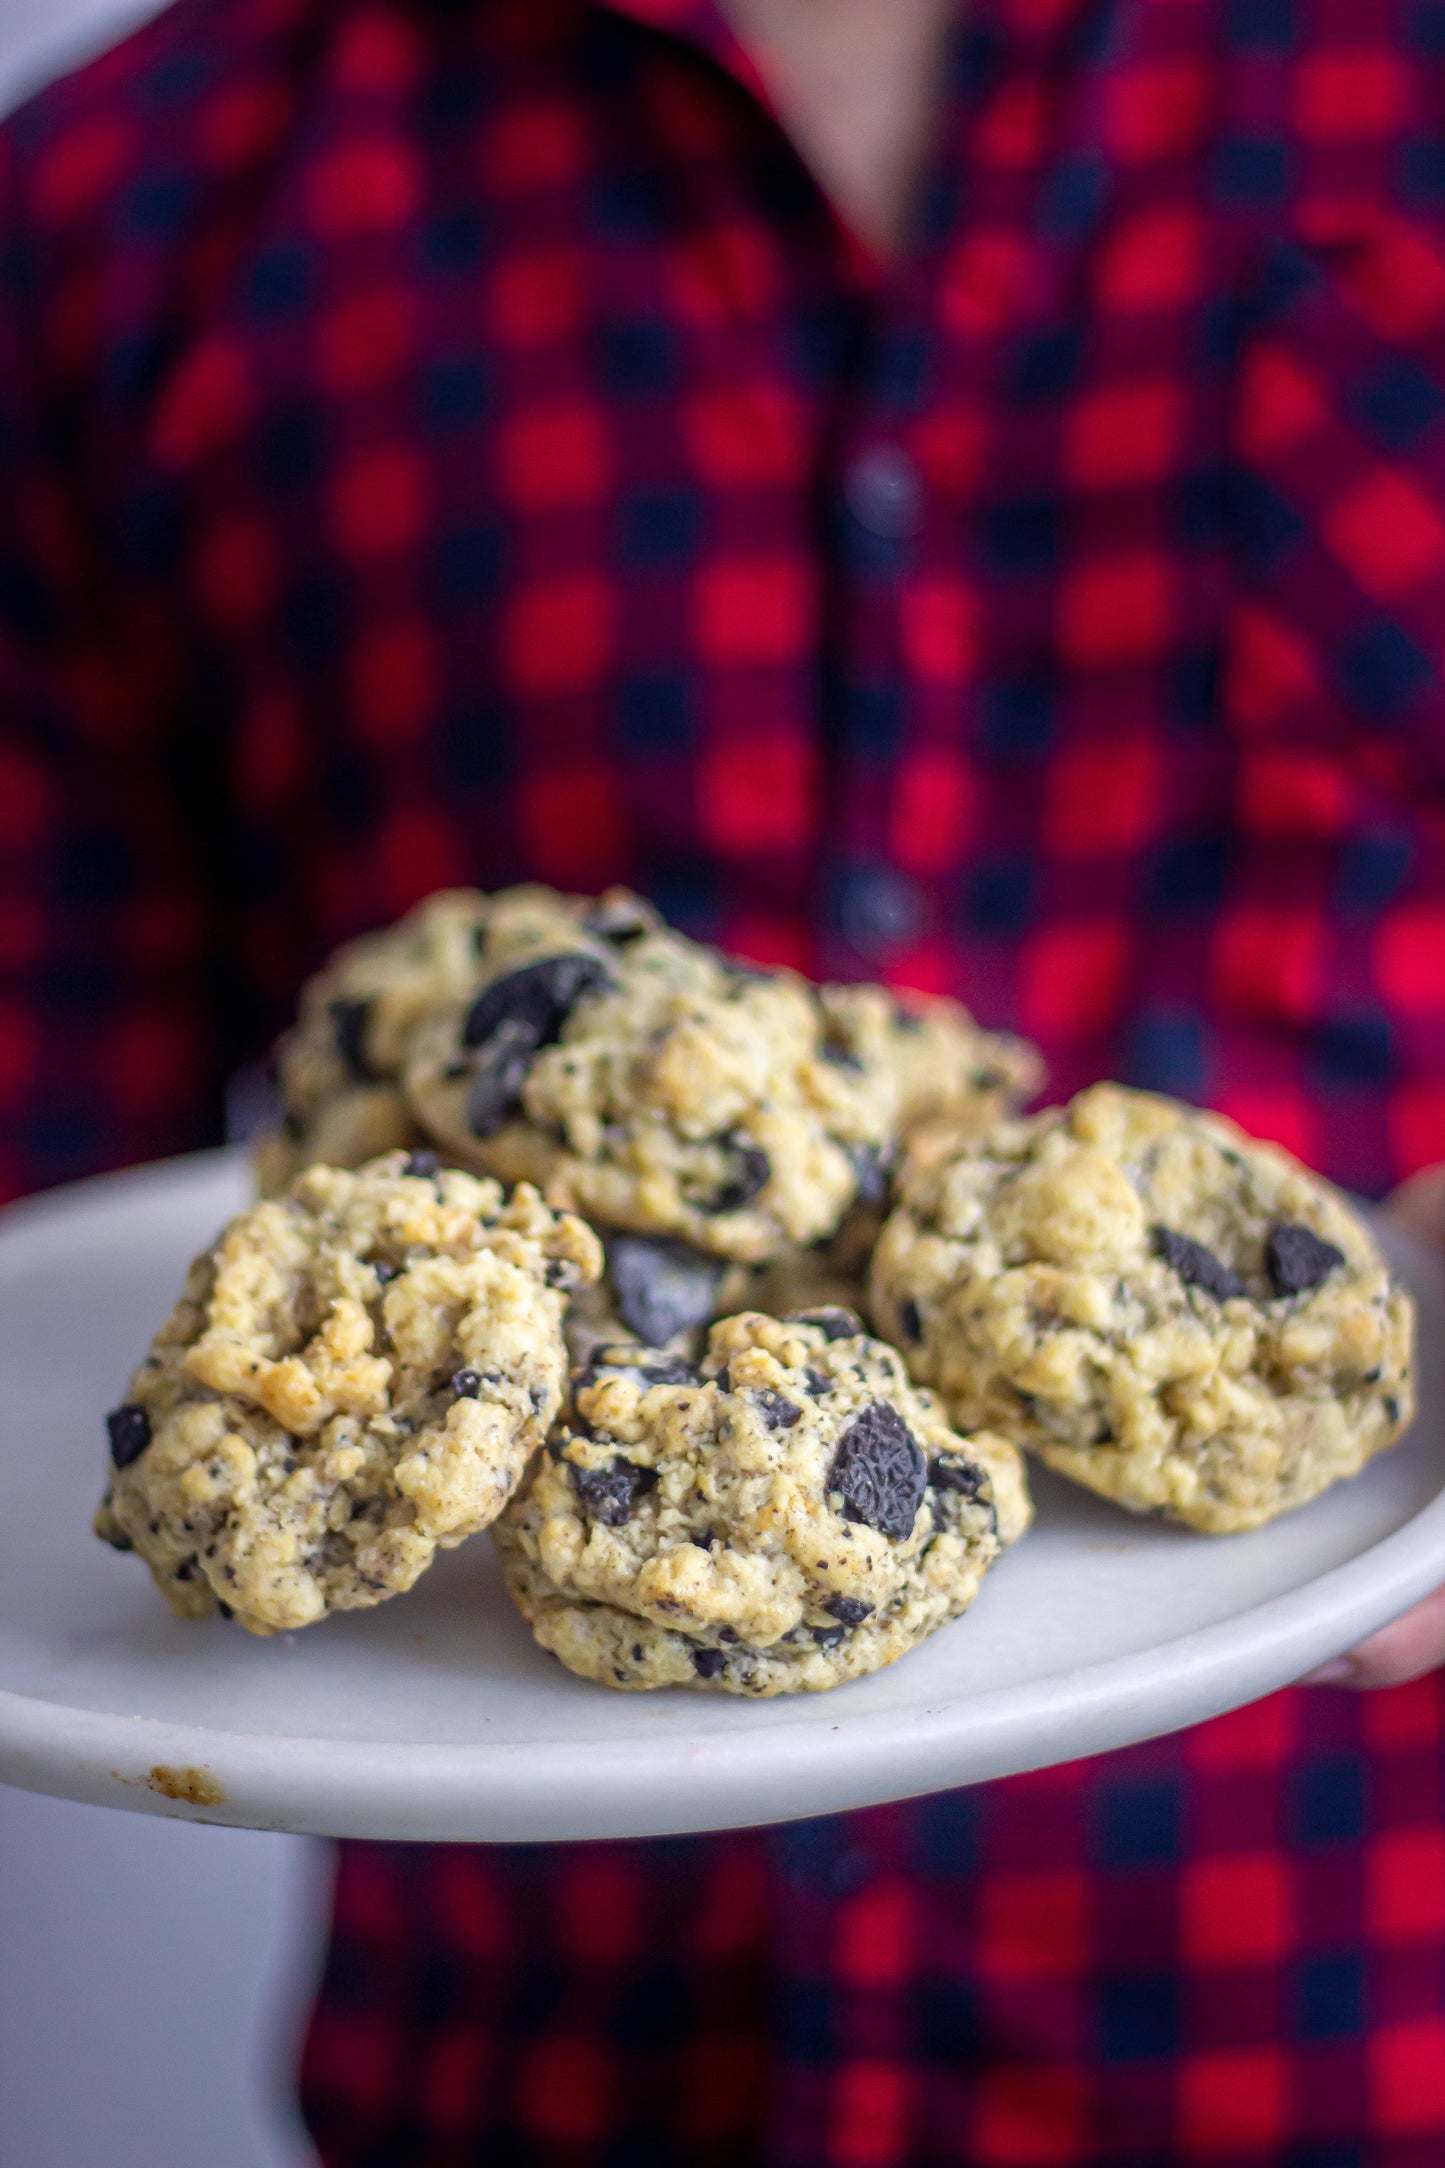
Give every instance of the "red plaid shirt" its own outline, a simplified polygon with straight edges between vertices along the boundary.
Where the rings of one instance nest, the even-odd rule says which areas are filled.
[[[1365,1191],[1445,1151],[1445,11],[1440,0],[969,0],[907,251],[875,265],[820,197],[709,0],[185,0],[9,123],[0,232],[0,1134],[12,1188],[214,1135],[222,1076],[259,1045],[327,946],[448,881],[635,882],[690,929],[768,958],[950,991],[1045,1042],[1061,1090],[1105,1071],[1214,1102]],[[345,1848],[332,1953],[305,2060],[304,2099],[327,2168],[665,2168],[1175,2168],[1439,2168],[1445,2149],[1445,1696],[1437,1679],[1370,1699],[1297,1691],[1175,1740],[959,1795],[736,1838],[544,1850]]]

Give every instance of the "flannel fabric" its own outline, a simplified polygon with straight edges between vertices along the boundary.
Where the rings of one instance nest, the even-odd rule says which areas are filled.
[[[209,1139],[227,1070],[256,1051],[326,947],[449,881],[633,881],[690,929],[766,959],[951,992],[1045,1043],[1061,1091],[1105,1072],[1216,1104],[1367,1193],[1445,1152],[1445,17],[1441,0],[967,0],[908,247],[875,263],[820,195],[711,0],[185,0],[0,131],[0,1148],[12,1190]],[[1445,2153],[1445,1708],[1437,1680],[1368,1702],[1297,1692],[1173,1741],[980,1791],[756,1836],[550,1852],[345,1850],[332,1958],[305,2060],[305,2099],[327,2168],[748,2162],[779,2168],[1436,2168]]]

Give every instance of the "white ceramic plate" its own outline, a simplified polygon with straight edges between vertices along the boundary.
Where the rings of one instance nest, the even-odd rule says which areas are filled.
[[[1129,1517],[1039,1472],[1037,1528],[995,1569],[971,1612],[890,1670],[831,1693],[758,1703],[691,1693],[616,1695],[574,1679],[537,1648],[507,1603],[486,1537],[442,1558],[409,1597],[293,1635],[258,1641],[233,1626],[172,1619],[137,1561],[102,1547],[87,1526],[103,1478],[103,1411],[118,1401],[135,1359],[177,1292],[185,1264],[246,1197],[246,1168],[236,1155],[208,1155],[78,1186],[0,1215],[0,1781],[85,1801],[266,1828],[393,1839],[567,1839],[701,1830],[840,1810],[997,1776],[1124,1745],[1234,1707],[1288,1682],[1390,1618],[1445,1577],[1445,1275],[1430,1257],[1391,1242],[1422,1303],[1422,1416],[1411,1437],[1356,1479],[1266,1530],[1230,1539],[1200,1537]]]

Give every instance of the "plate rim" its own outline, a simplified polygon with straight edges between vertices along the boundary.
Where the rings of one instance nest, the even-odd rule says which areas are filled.
[[[1287,1685],[1393,1617],[1445,1579],[1445,1465],[1435,1494],[1397,1529],[1308,1582],[1146,1648],[1023,1683],[989,1688],[956,1705],[925,1699],[848,1718],[845,1700],[832,1724],[818,1721],[819,1696],[799,1697],[797,1720],[775,1719],[765,1732],[706,1731],[708,1697],[698,1697],[699,1728],[695,1739],[570,1739],[422,1744],[320,1739],[93,1710],[0,1686],[0,1781],[50,1795],[222,1824],[331,1836],[437,1841],[577,1841],[742,1827],[885,1803],[1120,1748],[1201,1722]],[[37,1221],[61,1238],[78,1211],[125,1208],[129,1192],[224,1177],[244,1162],[233,1147],[89,1178],[0,1210],[0,1235]],[[147,1782],[148,1771],[164,1767],[213,1771],[225,1792],[213,1805],[170,1797]],[[576,1777],[580,1752],[588,1775],[564,1835],[536,1829],[536,1796]],[[1432,1251],[1391,1229],[1394,1260],[1445,1288],[1445,1265]],[[764,1789],[791,1796],[791,1804],[745,1809],[744,1796]]]

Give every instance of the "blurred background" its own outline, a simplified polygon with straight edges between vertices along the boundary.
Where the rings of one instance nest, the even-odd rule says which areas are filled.
[[[218,1829],[52,1801],[0,1787],[0,2162],[7,2168],[153,2168],[158,2159],[193,2161],[209,2168],[306,2168],[313,2158],[289,2100],[295,2045],[320,1958],[329,1862],[327,1846],[279,1836]],[[156,0],[0,0],[0,112],[156,10]]]

